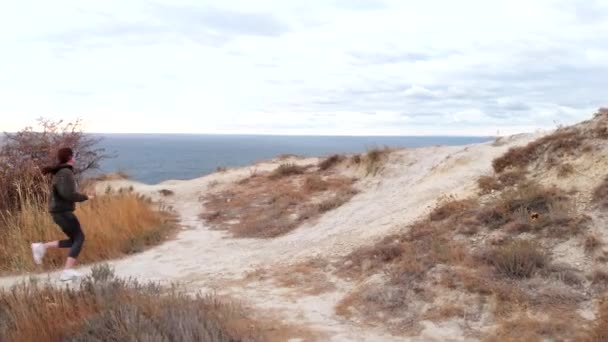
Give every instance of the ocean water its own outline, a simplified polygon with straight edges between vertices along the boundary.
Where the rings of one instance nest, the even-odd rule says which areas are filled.
[[[242,135],[189,135],[159,134],[103,134],[100,146],[115,157],[104,161],[101,166],[101,172],[126,171],[132,179],[150,184],[155,184],[164,180],[175,179],[193,179],[213,172],[219,167],[227,167],[244,166],[256,162],[269,159],[281,154],[293,154],[303,156],[324,156],[336,153],[359,153],[375,147],[419,147],[437,145],[463,145],[487,141],[493,138],[487,137],[449,137],[431,136],[425,137],[397,136],[276,136]]]

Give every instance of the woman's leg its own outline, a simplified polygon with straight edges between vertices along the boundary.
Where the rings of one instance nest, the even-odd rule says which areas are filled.
[[[56,223],[60,226],[62,230],[69,238],[68,240],[56,241],[48,243],[49,247],[70,248],[67,260],[64,268],[69,269],[74,267],[81,250],[84,243],[85,237],[83,233],[78,219],[72,212],[65,212],[67,213],[56,214],[52,215]]]

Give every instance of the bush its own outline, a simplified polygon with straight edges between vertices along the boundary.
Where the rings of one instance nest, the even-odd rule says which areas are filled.
[[[387,147],[381,149],[379,148],[375,148],[370,150],[365,154],[364,158],[366,171],[366,175],[375,175],[382,169],[391,150]]]
[[[325,171],[331,169],[343,160],[344,160],[344,157],[340,155],[335,154],[327,158],[320,162],[318,166],[321,171]]]
[[[300,175],[305,173],[306,168],[293,163],[283,163],[272,172],[269,177],[271,179],[277,179],[294,175]]]
[[[28,127],[16,133],[5,133],[4,143],[0,147],[0,200],[0,210],[10,210],[19,209],[21,195],[17,192],[26,190],[31,198],[45,196],[48,191],[48,178],[41,174],[42,167],[55,164],[55,156],[58,149],[64,147],[70,147],[74,150],[77,163],[75,167],[77,174],[98,168],[101,160],[109,157],[103,149],[95,147],[100,139],[85,134],[82,129],[82,123],[78,121],[66,123],[44,119],[39,119],[37,132],[33,127]]]
[[[607,177],[594,189],[593,196],[593,200],[596,204],[598,206],[603,209],[604,209],[608,208],[608,177]]]
[[[247,316],[242,308],[235,304],[220,300],[216,297],[199,295],[189,296],[174,289],[167,292],[155,283],[140,283],[135,280],[123,280],[115,277],[112,270],[106,266],[93,268],[92,274],[83,279],[79,285],[72,289],[68,287],[56,288],[49,284],[40,284],[33,282],[20,284],[9,290],[0,290],[0,341],[125,341],[129,340],[146,341],[154,340],[163,341],[222,341],[265,340],[266,338],[253,320]]]
[[[158,191],[162,196],[166,196],[165,197],[174,195],[174,192],[171,190],[166,189],[162,189]]]
[[[526,240],[516,240],[503,246],[495,247],[487,253],[484,257],[487,262],[495,267],[498,272],[506,276],[513,278],[528,278],[535,274],[538,270],[542,269],[549,264],[548,254],[536,243]]]
[[[502,185],[501,184],[497,179],[496,177],[490,176],[481,176],[477,181],[479,189],[480,189],[482,194],[488,194],[493,192],[494,191],[498,191],[502,189]]]
[[[440,221],[445,220],[455,215],[460,215],[473,208],[474,204],[473,200],[464,199],[466,200],[458,200],[451,196],[440,198],[440,199],[437,205],[431,212],[429,216],[431,221]]]
[[[494,160],[492,164],[496,173],[500,173],[509,168],[516,169],[523,169],[533,162],[536,161],[544,154],[551,156],[559,156],[569,154],[574,154],[577,149],[582,146],[582,142],[586,139],[585,134],[576,129],[573,128],[569,129],[559,129],[551,134],[536,140],[523,147],[514,147],[510,149],[502,156]]]
[[[328,182],[323,180],[320,176],[316,175],[310,175],[312,176],[308,176],[304,182],[304,187],[305,191],[312,192],[326,191],[329,187],[329,183]]]

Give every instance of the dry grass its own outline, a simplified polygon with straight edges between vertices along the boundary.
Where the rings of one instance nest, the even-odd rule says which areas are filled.
[[[175,193],[171,190],[166,189],[162,189],[158,191],[161,195],[166,197],[169,196],[173,196],[174,194]]]
[[[458,267],[475,263],[475,261],[464,247],[463,243],[454,239],[453,225],[474,202],[456,200],[452,198],[447,198],[437,204],[431,217],[413,224],[403,233],[391,235],[372,245],[359,248],[348,255],[337,266],[337,274],[343,278],[358,279],[366,278],[374,274],[384,274],[383,281],[365,285],[346,296],[336,307],[336,313],[349,317],[356,312],[367,321],[382,323],[384,317],[391,317],[391,321],[399,326],[398,330],[408,330],[413,328],[412,324],[422,319],[426,311],[412,306],[412,302],[432,300],[434,290],[428,284],[434,282],[433,271],[448,267]]]
[[[129,192],[118,194],[100,196],[79,206],[76,211],[86,236],[86,241],[79,261],[86,263],[96,262],[140,251],[165,239],[172,231],[175,226],[173,217],[167,212],[158,210],[150,200]],[[65,238],[59,227],[57,227],[48,213],[45,201],[23,200],[21,211],[0,213],[0,243],[4,246],[0,251],[0,272],[29,271],[38,270],[39,266],[34,265],[31,254],[30,243],[37,241],[48,241]],[[50,250],[45,261],[45,269],[55,268],[63,264],[66,251]]]
[[[456,215],[460,215],[470,210],[476,206],[476,202],[470,199],[458,200],[452,196],[447,196],[439,199],[436,207],[430,212],[429,219],[432,221],[442,221],[448,218],[454,217]]]
[[[526,178],[526,174],[524,170],[519,169],[517,170],[506,171],[497,175],[489,176],[481,176],[477,182],[482,194],[487,194],[491,193],[495,191],[500,191],[507,187],[515,186],[525,182]]]
[[[283,163],[272,172],[269,176],[270,179],[277,179],[291,176],[304,174],[306,170],[306,167],[300,166],[296,164],[292,163]]]
[[[488,194],[502,189],[502,185],[501,184],[496,177],[492,176],[481,176],[477,181],[478,186],[480,190],[481,194]]]
[[[599,342],[608,341],[608,297],[604,296],[599,302],[598,307],[597,317],[588,331],[586,335],[582,340],[588,342]]]
[[[526,240],[515,240],[505,245],[492,248],[485,253],[483,257],[486,262],[494,267],[501,274],[513,278],[528,278],[534,275],[540,270],[546,267],[549,263],[549,258],[547,252],[535,242]]]
[[[356,192],[353,186],[354,180],[349,178],[316,171],[306,172],[310,168],[289,164],[283,164],[269,174],[261,174],[250,177],[245,181],[241,181],[219,191],[209,193],[202,198],[206,211],[200,216],[216,228],[228,230],[236,237],[254,237],[269,238],[279,236],[293,230],[304,222],[314,219],[325,212],[337,208],[351,199]]]
[[[548,252],[535,242],[511,238],[514,233],[527,232],[552,238],[564,238],[583,231],[587,220],[578,213],[567,195],[558,189],[544,187],[532,182],[517,182],[504,179],[505,184],[514,184],[497,196],[481,202],[477,199],[460,200],[450,196],[441,198],[427,217],[407,227],[403,233],[391,235],[372,245],[358,248],[337,265],[337,274],[341,277],[365,282],[340,301],[336,307],[336,312],[341,315],[380,325],[392,330],[397,326],[398,333],[409,334],[418,329],[417,323],[424,319],[443,320],[454,318],[472,321],[478,320],[490,310],[498,326],[496,331],[487,336],[487,340],[514,339],[516,335],[506,335],[514,322],[524,323],[521,335],[551,339],[563,336],[573,336],[578,331],[559,319],[562,311],[575,312],[578,304],[586,296],[582,289],[585,283],[579,273],[552,265]],[[499,228],[507,236],[495,245],[483,248],[478,241],[479,237]],[[435,306],[438,296],[451,294],[473,305],[466,310],[460,305]],[[533,315],[546,314],[550,316],[532,324],[517,320],[525,311]],[[569,321],[575,322],[581,318],[574,313]],[[508,179],[520,179],[519,173],[513,173]],[[555,288],[546,287],[543,282],[555,284]]]
[[[581,327],[582,323],[582,319],[571,312],[559,310],[555,310],[555,312],[547,313],[543,316],[526,312],[522,310],[511,317],[501,320],[498,328],[491,334],[485,336],[484,341],[516,342],[523,341],[533,341],[558,340],[563,340],[570,341],[577,337],[578,329],[572,327]]]
[[[581,232],[586,228],[589,218],[578,213],[572,199],[564,192],[556,188],[547,188],[533,182],[525,182],[513,188],[503,191],[500,196],[488,203],[480,209],[477,218],[484,225],[491,229],[503,229],[512,233],[518,233],[531,232],[557,238],[564,238]]]
[[[559,165],[557,169],[557,176],[561,178],[565,178],[575,173],[575,169],[574,168],[571,164],[567,163],[565,163],[560,165]]]
[[[586,122],[584,126],[576,126],[563,128],[559,128],[552,133],[529,143],[525,146],[511,148],[502,156],[493,160],[493,167],[496,173],[501,173],[506,170],[525,169],[534,164],[540,164],[549,167],[559,166],[562,158],[566,156],[576,156],[582,152],[587,153],[593,151],[593,144],[594,140],[604,140],[608,139],[608,119],[605,114],[598,114],[594,120]],[[574,170],[567,166],[557,171],[564,176],[569,174]]]
[[[601,237],[598,233],[590,233],[592,232],[585,234],[584,241],[584,247],[587,252],[593,252],[604,245],[604,243]]]
[[[362,161],[365,167],[366,175],[371,175],[375,176],[382,170],[387,160],[389,155],[393,151],[389,148],[386,147],[382,148],[375,148],[370,150],[363,156]]]
[[[436,321],[444,321],[451,318],[456,317],[463,317],[465,314],[465,308],[462,304],[456,303],[447,303],[438,307],[434,307],[428,311],[424,314],[423,319],[427,320]]]
[[[608,285],[608,271],[607,271],[600,269],[595,269],[589,277],[593,284],[600,284],[604,286]]]
[[[328,170],[334,167],[343,161],[345,158],[344,156],[336,154],[335,154],[326,158],[318,164],[318,166],[319,170],[324,171]]]
[[[56,288],[51,285],[32,282],[18,285],[9,290],[0,290],[0,341],[125,341],[129,340],[148,341],[252,341],[271,340],[268,329],[262,328],[261,324],[251,319],[243,308],[226,300],[210,296],[188,296],[174,289],[165,291],[159,285],[115,278],[111,269],[101,266],[93,269],[92,274],[86,278],[75,288]]]
[[[496,173],[500,173],[507,169],[522,169],[537,161],[543,156],[549,156],[554,158],[558,158],[562,156],[575,154],[587,138],[582,131],[574,128],[567,129],[558,129],[553,133],[536,140],[523,147],[516,147],[512,148],[502,156],[493,160],[493,167]]]
[[[596,205],[601,208],[604,209],[608,208],[608,177],[607,177],[594,189],[593,196],[593,200]]]

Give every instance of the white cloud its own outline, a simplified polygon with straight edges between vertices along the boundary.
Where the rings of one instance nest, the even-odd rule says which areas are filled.
[[[232,0],[223,2],[186,0],[136,1],[111,0],[85,4],[81,1],[41,2],[27,0],[0,4],[0,130],[13,130],[33,122],[39,115],[60,118],[84,117],[93,131],[158,132],[356,134],[483,134],[551,127],[584,119],[604,103],[608,76],[608,5],[602,1],[524,0],[403,1],[399,0],[323,1]]]
[[[403,92],[406,97],[410,97],[414,98],[423,99],[435,98],[439,96],[439,93],[430,90],[424,87],[423,87],[415,85],[407,89]]]

